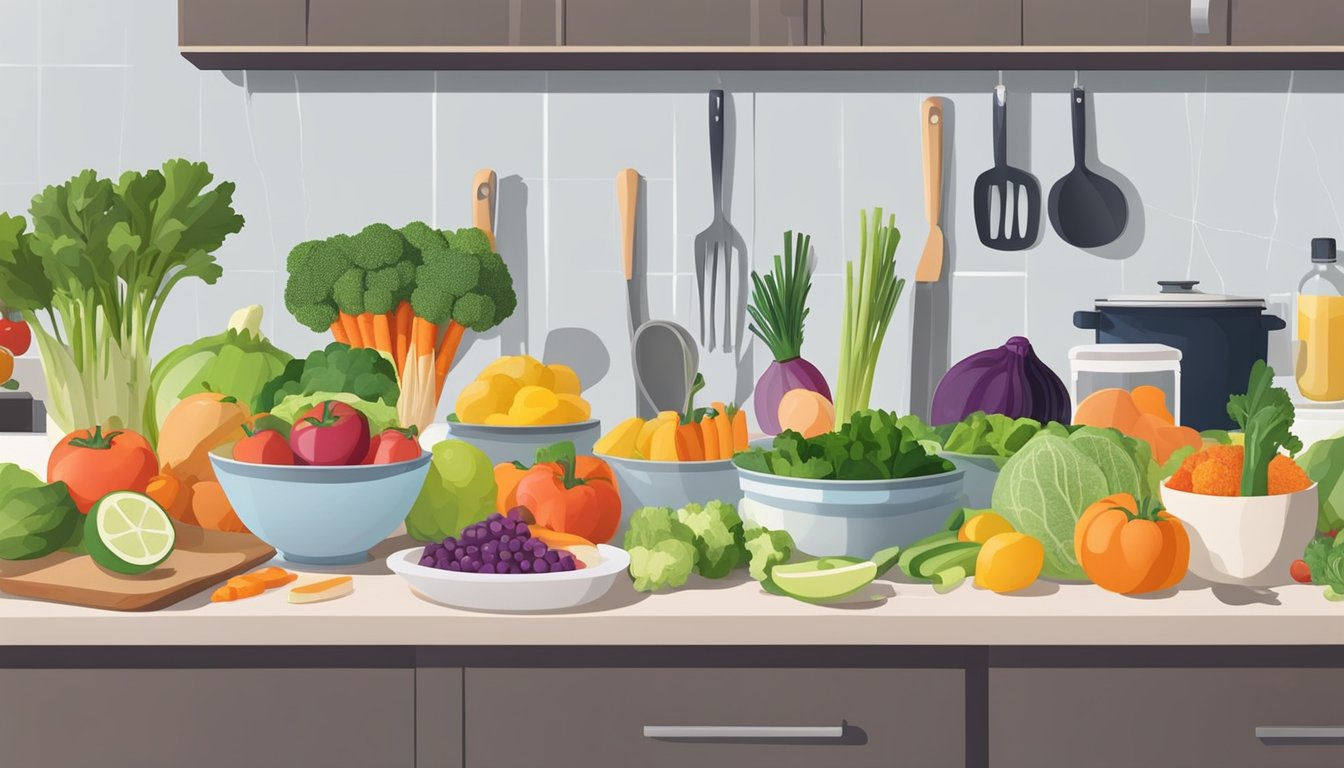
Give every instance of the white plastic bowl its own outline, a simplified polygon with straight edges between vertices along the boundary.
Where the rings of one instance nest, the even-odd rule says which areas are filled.
[[[961,470],[920,477],[892,480],[854,481],[797,479],[755,472],[738,468],[739,480],[744,497],[741,508],[743,519],[771,529],[787,530],[801,551],[815,555],[842,555],[866,557],[887,546],[905,546],[941,529],[954,511],[968,505]]]
[[[1183,522],[1190,539],[1190,572],[1208,582],[1259,587],[1280,586],[1291,582],[1289,570],[1292,562],[1300,558],[1315,530],[1318,512],[1318,487],[1314,484],[1305,490],[1290,494],[1252,497],[1227,497],[1195,494],[1163,487],[1162,500],[1170,514]]]
[[[517,461],[530,465],[535,462],[537,449],[565,441],[574,442],[577,455],[589,455],[601,434],[600,422],[594,418],[581,422],[560,425],[510,426],[467,424],[458,422],[436,423],[429,426],[420,441],[427,450],[442,439],[458,439],[471,444],[485,453],[493,464]]]
[[[412,589],[432,601],[455,608],[488,612],[527,612],[568,610],[591,602],[605,595],[629,567],[630,559],[624,549],[600,543],[598,549],[601,560],[597,565],[572,571],[540,574],[488,574],[455,572],[419,565],[424,546],[403,550],[390,555],[387,560],[387,567],[406,581]]]
[[[620,540],[634,511],[645,506],[667,507],[676,509],[690,503],[702,503],[717,500],[737,505],[742,498],[737,469],[731,460],[684,462],[651,461],[599,455],[612,469],[617,478],[622,504],[622,519],[615,540]]]

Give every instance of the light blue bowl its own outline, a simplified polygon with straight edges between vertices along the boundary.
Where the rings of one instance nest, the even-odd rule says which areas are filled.
[[[908,545],[943,528],[950,514],[969,502],[963,487],[964,472],[959,469],[934,475],[892,480],[855,481],[798,479],[755,472],[738,468],[743,500],[740,513],[744,520],[769,528],[789,531],[800,551],[816,556],[845,555],[866,558],[882,548]]]
[[[610,465],[617,479],[622,505],[622,520],[614,541],[622,539],[634,511],[645,506],[666,507],[676,509],[691,503],[704,503],[717,499],[737,506],[742,498],[737,469],[731,460],[674,462],[641,460],[597,455]]]
[[[431,455],[424,451],[418,459],[389,464],[324,467],[314,466],[273,466],[240,462],[212,453],[210,459],[222,488],[239,518],[253,534],[279,551],[284,559],[297,563],[327,565],[365,562],[370,549],[389,536],[403,522],[423,486],[428,470]]]

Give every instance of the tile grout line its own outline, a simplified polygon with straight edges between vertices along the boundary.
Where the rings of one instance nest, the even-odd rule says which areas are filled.
[[[433,90],[431,96],[431,114],[430,119],[431,141],[431,226],[438,230],[438,187],[439,165],[438,114],[439,73],[436,69],[433,73]]]
[[[543,135],[542,180],[543,251],[543,295],[542,299],[544,306],[542,314],[545,328],[550,328],[551,297],[550,293],[551,261],[551,198],[550,153],[551,136],[550,131],[550,100],[549,71],[544,76],[543,83],[544,89],[542,103],[542,131]]]
[[[309,238],[311,214],[311,200],[306,181],[305,148],[306,144],[302,111],[301,89],[298,72],[294,71],[294,77],[296,114],[298,134],[298,155],[299,179],[304,209],[304,235],[305,239]]]

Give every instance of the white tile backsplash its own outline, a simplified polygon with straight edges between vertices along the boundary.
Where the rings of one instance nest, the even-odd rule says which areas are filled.
[[[218,329],[242,303],[267,304],[265,326],[279,345],[300,356],[328,340],[296,324],[282,307],[286,254],[300,240],[353,231],[373,221],[430,220],[445,228],[469,224],[472,173],[489,166],[501,177],[496,232],[524,303],[506,325],[463,346],[441,412],[452,411],[455,391],[494,355],[524,351],[579,368],[598,416],[610,424],[634,409],[634,390],[614,190],[615,172],[633,166],[645,177],[641,243],[647,253],[651,312],[699,331],[694,272],[695,238],[711,221],[706,92],[723,87],[728,95],[727,208],[753,266],[767,270],[787,228],[812,234],[818,268],[803,354],[835,381],[845,261],[856,257],[858,210],[882,205],[902,230],[897,269],[910,278],[926,239],[919,111],[923,97],[940,94],[947,103],[947,272],[952,283],[952,360],[1025,332],[1049,365],[1064,372],[1068,347],[1091,339],[1072,327],[1072,313],[1114,293],[1154,291],[1156,279],[1189,276],[1208,290],[1262,296],[1291,293],[1304,269],[1311,236],[1344,236],[1344,142],[1344,72],[1082,72],[1078,78],[1090,95],[1092,155],[1131,196],[1131,228],[1119,243],[1091,254],[1063,244],[1043,217],[1041,240],[1032,250],[1010,254],[984,248],[975,234],[971,192],[975,178],[992,165],[990,72],[200,72],[176,50],[176,3],[171,0],[0,0],[0,90],[9,95],[0,131],[0,210],[23,213],[33,192],[89,166],[108,176],[182,156],[207,160],[218,179],[236,182],[235,205],[248,222],[216,255],[229,273],[215,286],[185,284],[171,299],[155,342],[156,354]],[[1067,72],[1009,72],[1009,162],[1036,175],[1046,200],[1051,186],[1073,166]],[[878,365],[873,404],[902,410],[908,402],[913,281],[898,307]],[[770,356],[757,342],[744,353],[702,353],[709,398],[743,400]]]

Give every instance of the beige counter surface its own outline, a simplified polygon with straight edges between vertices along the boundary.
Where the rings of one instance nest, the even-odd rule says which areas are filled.
[[[0,595],[0,645],[368,645],[372,646],[635,645],[1344,645],[1344,602],[1325,601],[1318,587],[1295,585],[1257,592],[1241,588],[1194,586],[1148,598],[1122,597],[1089,585],[1039,583],[1025,594],[1004,597],[966,586],[941,596],[925,585],[878,581],[852,602],[825,608],[767,594],[743,575],[721,582],[692,581],[686,589],[655,595],[636,594],[624,578],[601,600],[571,613],[520,615],[473,613],[440,606],[418,596],[377,561],[355,568],[355,594],[334,601],[307,605],[288,604],[285,589],[233,603],[210,603],[206,592],[159,612],[138,614],[97,611]],[[327,574],[304,573],[299,585]]]

